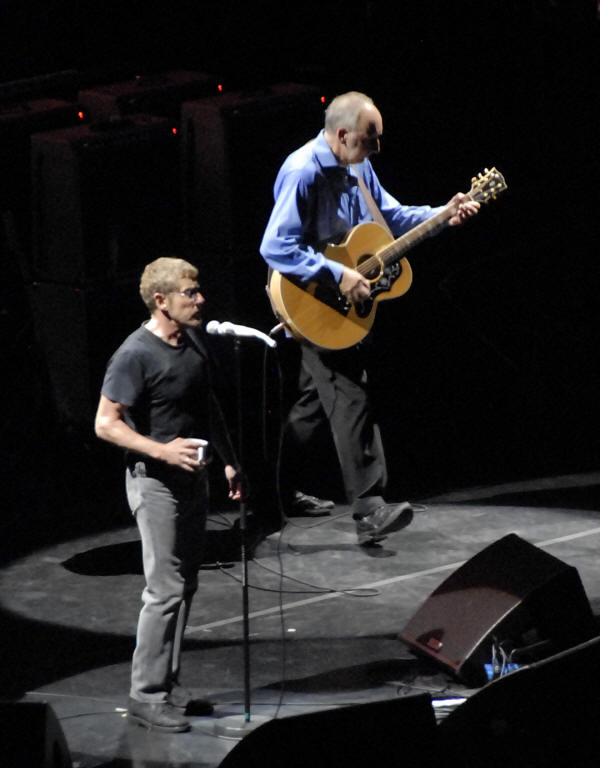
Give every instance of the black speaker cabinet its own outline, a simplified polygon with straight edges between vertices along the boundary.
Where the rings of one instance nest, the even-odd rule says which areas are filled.
[[[185,101],[211,96],[217,94],[217,87],[213,77],[202,73],[180,70],[134,77],[110,84],[99,85],[79,92],[79,101],[89,114],[91,120],[96,121],[140,113],[166,117],[179,123],[181,104]]]
[[[180,242],[179,138],[171,122],[162,118],[138,115],[126,119],[39,133],[32,136],[32,275],[35,280],[83,286],[88,281],[119,277],[132,271],[140,273],[144,265],[160,254],[178,250]]]
[[[427,599],[400,633],[400,638],[415,651],[436,661],[469,685],[478,686],[488,681],[484,665],[492,661],[492,646],[503,648],[508,655],[512,652],[514,661],[526,660],[528,647],[531,654],[540,653],[539,658],[566,649],[595,636],[596,626],[592,612],[576,569],[525,541],[515,534],[509,534],[487,547],[468,561],[443,582]]]
[[[2,752],[2,764],[11,768],[71,768],[72,764],[70,753],[61,727],[51,707],[46,702],[1,702],[0,707],[0,741]]]
[[[184,237],[190,260],[199,267],[209,302],[221,317],[252,325],[257,315],[269,323],[273,319],[265,292],[267,268],[258,250],[273,206],[273,187],[278,170],[287,155],[315,136],[322,127],[324,110],[318,89],[310,85],[283,83],[252,91],[225,93],[220,96],[183,103],[181,115],[184,198]]]
[[[35,283],[27,288],[37,343],[46,366],[47,378],[59,423],[91,431],[106,365],[110,357],[117,348],[147,317],[147,311],[139,295],[139,275],[117,280],[96,281],[84,287],[51,283]]]
[[[600,751],[600,696],[597,689],[600,676],[600,638],[596,638],[497,679],[472,695],[438,725],[439,752],[444,756],[444,765],[465,768],[506,768],[511,765],[530,768],[587,768],[597,764]]]
[[[27,99],[24,95],[20,100],[18,92],[12,94],[6,96],[12,96],[11,101],[0,108],[0,177],[3,181],[0,185],[0,212],[10,211],[15,223],[15,231],[19,239],[19,248],[29,253],[30,245],[31,181],[30,148],[30,138],[32,134],[80,124],[81,120],[79,116],[80,106],[75,103],[55,98],[47,98]],[[4,88],[0,84],[0,97]]]
[[[429,693],[390,700],[361,704],[271,720],[251,731],[232,749],[221,763],[221,768],[317,768],[363,768],[367,765],[388,766],[409,765],[413,768],[433,768],[435,751],[435,719]]]

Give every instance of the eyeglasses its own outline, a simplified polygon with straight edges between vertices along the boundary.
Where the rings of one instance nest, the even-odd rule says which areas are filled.
[[[173,291],[178,294],[189,299],[194,299],[200,295],[200,286],[193,287],[187,288],[181,291]]]

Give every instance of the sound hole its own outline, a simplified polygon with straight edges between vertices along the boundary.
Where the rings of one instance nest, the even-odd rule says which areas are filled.
[[[380,259],[379,259],[372,254],[365,254],[358,260],[358,265],[363,267],[360,271],[366,279],[371,282],[375,282],[380,278],[383,273],[383,264]],[[368,260],[372,260],[372,267],[365,272],[365,264]]]

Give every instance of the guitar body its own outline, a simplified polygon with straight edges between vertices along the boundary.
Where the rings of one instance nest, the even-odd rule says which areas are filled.
[[[354,306],[345,300],[337,289],[320,287],[316,282],[300,283],[288,278],[276,271],[272,272],[269,283],[269,294],[275,314],[286,326],[294,337],[327,349],[341,349],[353,346],[362,340],[372,328],[378,302],[399,297],[408,291],[412,282],[412,271],[406,258],[402,258],[391,267],[384,268],[380,263],[373,272],[365,275],[372,283],[371,298],[360,306]],[[328,245],[325,251],[325,257],[352,269],[358,269],[363,262],[395,241],[385,229],[375,222],[366,222],[351,229],[343,242],[338,245]]]

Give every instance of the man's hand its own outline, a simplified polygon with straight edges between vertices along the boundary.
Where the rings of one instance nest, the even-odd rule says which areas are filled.
[[[129,451],[144,454],[154,459],[163,461],[173,466],[177,466],[189,472],[195,471],[200,465],[197,459],[197,446],[193,439],[177,438],[168,443],[164,444],[140,434],[130,427],[124,420],[125,415],[128,409],[126,405],[111,400],[101,395],[95,421],[95,429],[98,437]]]
[[[347,267],[343,267],[343,271],[342,278],[339,284],[340,291],[344,297],[354,304],[361,302],[370,297],[370,285],[367,279],[358,272]]]
[[[198,468],[206,466],[206,462],[198,462],[198,443],[193,439],[180,437],[162,445],[160,452],[160,458],[168,464],[179,467],[189,472],[195,472]]]
[[[229,487],[229,498],[236,501],[241,500],[243,496],[242,477],[233,465],[225,465],[225,474]]]
[[[452,215],[448,222],[449,226],[457,226],[463,223],[469,218],[477,214],[481,204],[472,200],[466,194],[458,193],[452,197],[448,204]]]

